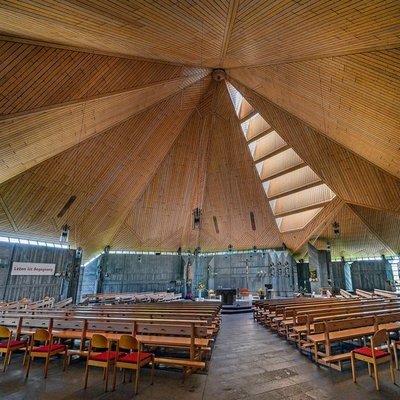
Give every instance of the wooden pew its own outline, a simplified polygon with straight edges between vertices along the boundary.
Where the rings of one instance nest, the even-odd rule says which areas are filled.
[[[352,298],[356,298],[358,297],[343,289],[340,289],[340,295],[344,297],[344,298],[348,298],[348,299]]]
[[[399,295],[397,293],[389,291],[378,289],[374,289],[374,293],[377,297],[378,296],[391,299],[400,299]]]
[[[356,294],[361,297],[366,298],[373,298],[374,296],[374,294],[370,292],[365,291],[360,289],[356,289]]]
[[[140,343],[146,346],[157,347],[184,349],[188,350],[188,356],[183,358],[173,357],[155,357],[155,364],[179,366],[183,368],[183,379],[198,369],[206,367],[206,362],[201,359],[204,352],[209,350],[209,346],[210,340],[207,336],[207,330],[203,327],[199,327],[194,324],[180,324],[174,325],[170,324],[166,325],[146,324],[137,323],[135,326],[135,336]]]
[[[350,352],[344,354],[332,355],[332,343],[340,341],[349,340],[370,336],[379,329],[385,329],[389,331],[400,331],[400,313],[390,313],[386,315],[378,315],[365,317],[331,321],[327,321],[320,323],[314,325],[314,334],[308,335],[308,339],[313,345],[313,351],[315,362],[326,365],[335,369],[341,370],[343,361],[350,359]],[[318,351],[321,345],[325,348],[324,352]]]

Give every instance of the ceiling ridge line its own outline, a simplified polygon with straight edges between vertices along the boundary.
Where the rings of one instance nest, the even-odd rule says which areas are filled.
[[[151,184],[158,171],[161,169],[164,162],[180,136],[181,136],[186,125],[188,120],[190,119],[192,115],[197,113],[197,105],[193,109],[191,113],[186,117],[186,121],[183,125],[179,133],[173,141],[170,146],[168,150],[162,160],[160,160],[159,164],[151,176],[148,180],[142,191],[138,194],[135,200],[128,205],[124,213],[124,217],[121,218],[121,222],[116,224],[118,226],[115,232],[112,237],[111,242],[114,240],[123,224],[128,216],[130,211],[134,207],[144,194]],[[199,103],[204,94],[199,100]],[[196,81],[193,85],[198,82]],[[209,85],[210,87],[211,81]],[[205,88],[205,92],[207,91]],[[183,91],[184,89],[180,90]],[[179,94],[174,94],[177,95]]]
[[[146,62],[150,63],[163,64],[180,67],[201,68],[208,69],[211,73],[212,67],[195,64],[176,62],[166,60],[156,59],[130,55],[122,53],[116,53],[93,49],[68,45],[59,43],[55,43],[9,35],[4,34],[0,34],[0,41],[10,42],[50,48],[53,48],[75,52],[97,55],[113,58],[123,59],[127,59],[140,62]]]
[[[234,25],[239,5],[240,0],[231,0],[230,3],[225,27],[223,40],[222,47],[220,55],[220,65],[222,68],[225,59]]]
[[[199,77],[195,81],[187,84],[175,92],[176,93],[206,77],[209,74],[203,74],[199,73],[188,76],[181,76],[163,81],[159,81],[143,85],[138,86],[134,88],[118,90],[110,93],[86,97],[81,99],[71,100],[66,102],[49,105],[29,110],[19,112],[12,114],[0,115],[0,122],[24,117],[30,115],[41,114],[49,111],[61,109],[71,106],[96,102],[98,101],[133,93],[138,91],[176,82],[188,80],[194,77]],[[170,95],[159,100],[162,101]]]
[[[365,54],[384,51],[387,50],[398,49],[400,46],[400,44],[392,44],[390,45],[382,46],[378,46],[365,51],[351,51],[336,55],[330,55],[300,58],[295,60],[289,61],[279,61],[267,63],[248,65],[244,65],[229,67],[225,68],[226,72],[229,72],[229,70],[234,70],[246,68],[251,69],[270,66],[274,66],[295,64],[300,62],[313,61],[337,58],[361,54]]]

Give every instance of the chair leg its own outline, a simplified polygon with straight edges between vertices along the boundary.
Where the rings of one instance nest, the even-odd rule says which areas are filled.
[[[395,343],[393,345],[394,355],[395,361],[395,365],[397,370],[399,369],[399,365],[398,358],[397,347]]]
[[[368,373],[371,378],[372,374],[371,365],[368,361],[367,366],[368,364]]]
[[[105,370],[105,392],[109,391],[108,390],[108,382],[109,370],[109,366],[108,364]]]
[[[395,385],[396,381],[396,378],[394,369],[393,364],[393,362],[391,358],[390,360],[390,368],[392,381]]]
[[[116,386],[116,382],[117,368],[118,367],[114,366],[113,381],[113,386],[112,390],[114,391]]]
[[[376,364],[372,364],[374,365],[374,373],[376,389],[379,391],[380,389],[379,384],[379,380],[378,369]]]
[[[24,354],[23,363],[23,367],[26,363],[26,359],[28,354],[28,346],[26,346]]]
[[[89,370],[89,366],[87,362],[85,372],[85,383],[84,387],[85,389],[87,388],[88,378]]]
[[[6,370],[9,365],[11,361],[12,352],[11,350],[8,354],[6,365]]]
[[[356,378],[355,365],[355,361],[353,353],[351,353],[351,360],[352,374],[353,382],[356,382]]]
[[[154,383],[154,379],[155,365],[154,360],[153,359],[152,363],[151,378],[151,385],[155,384]]]
[[[67,370],[66,369],[68,357],[67,348],[66,348],[64,353],[63,360],[63,371]]]
[[[139,392],[139,384],[140,372],[140,368],[139,364],[135,374],[135,394],[138,394]]]
[[[45,373],[44,378],[47,378],[49,365],[50,358],[49,354],[47,358],[46,357],[45,368]]]
[[[8,355],[9,351],[8,351],[4,354],[3,352],[2,354],[4,358],[3,365],[3,372],[5,372],[7,367],[7,363]]]
[[[29,356],[28,354],[28,358],[26,372],[26,378],[28,378],[30,370],[31,358],[30,354]]]

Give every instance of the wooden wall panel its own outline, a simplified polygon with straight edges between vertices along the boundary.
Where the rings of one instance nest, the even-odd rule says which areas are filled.
[[[215,65],[219,63],[223,44],[226,20],[228,15],[229,2],[208,0],[197,2],[156,1],[152,2],[143,0],[132,2],[110,2],[106,0],[61,2],[53,0],[29,3],[12,1],[2,1],[0,17],[1,32],[10,35],[60,44],[120,54],[198,65]]]
[[[400,114],[397,109],[400,102],[400,48],[382,51],[351,55],[255,68],[232,69],[229,74],[243,84],[254,89],[260,94],[301,119],[330,138],[394,175],[400,178]]]
[[[334,2],[328,1],[313,0],[301,2],[297,1],[289,1],[241,0],[237,13],[230,40],[224,65],[226,68],[235,66],[286,63],[301,59],[319,58],[341,54],[358,53],[372,50],[378,48],[397,47],[400,42],[399,37],[400,27],[399,23],[400,13],[400,7],[398,1],[338,1]]]
[[[234,81],[236,87],[254,107],[271,125],[293,149],[324,181],[333,191],[345,201],[369,207],[399,212],[400,206],[398,199],[400,198],[400,180],[375,166],[368,161],[348,150],[343,146],[328,138],[293,115],[287,112],[272,102],[262,97],[252,90]]]
[[[350,207],[376,235],[379,238],[396,254],[400,254],[400,215],[398,214],[390,213],[368,208],[352,205]]]
[[[165,82],[113,95],[109,95],[92,100],[59,106],[43,111],[33,112],[25,115],[11,116],[0,121],[0,166],[1,164],[0,183],[61,152],[78,143],[118,124],[139,112],[201,79],[201,74],[184,78],[179,78]]]
[[[196,68],[184,68],[178,65],[173,65],[162,63],[154,63],[63,49],[12,42],[0,41],[0,57],[2,61],[0,71],[1,92],[0,105],[0,115],[12,114],[42,107],[111,93],[149,85],[158,82],[162,82],[183,76],[202,73]]]
[[[214,83],[199,105],[202,114],[194,113],[147,189],[111,243],[115,248],[140,248],[146,250],[160,250],[194,249],[199,246],[204,251],[227,248],[230,242],[235,248],[270,247],[280,247],[279,233],[262,190],[262,186],[253,166],[245,164],[250,154],[223,82],[219,84]],[[192,230],[192,210],[197,207],[203,208],[202,229]],[[255,213],[257,232],[252,231],[250,220],[250,211]],[[217,217],[220,233],[215,232],[213,216]],[[231,152],[226,155],[227,143],[232,140]],[[224,193],[221,197],[221,187]]]
[[[47,226],[49,239],[58,240],[61,224],[68,223],[71,227],[71,241],[85,248],[85,257],[88,258],[108,244],[125,219],[127,213],[142,193],[161,162],[167,154],[193,110],[182,106],[182,93],[164,101],[117,126],[54,157],[0,186],[0,194],[15,220],[21,235],[35,236],[45,231]],[[72,194],[78,197],[62,219],[56,217]],[[193,85],[194,92],[198,93],[198,86],[204,87],[203,82]]]
[[[267,247],[276,247],[281,245],[280,235],[267,200],[243,133],[236,115],[225,84],[221,82],[217,87],[215,107],[216,112],[215,121],[211,132],[207,173],[206,189],[203,208],[204,222],[200,235],[201,248],[212,250],[217,249],[226,249],[230,243],[236,248]],[[250,211],[254,211],[256,231],[251,230]],[[216,233],[213,219],[213,215],[217,218],[219,233]]]
[[[320,250],[326,250],[328,240],[330,243],[332,258],[338,258],[343,257],[347,258],[366,257],[383,254],[390,255],[394,255],[393,251],[368,228],[358,215],[356,215],[348,205],[344,205],[334,217],[334,220],[327,222],[325,227],[316,239],[310,238],[311,243]],[[334,221],[339,222],[340,232],[339,237],[335,239],[332,224]]]

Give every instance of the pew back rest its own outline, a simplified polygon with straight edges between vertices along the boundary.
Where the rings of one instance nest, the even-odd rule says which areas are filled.
[[[21,317],[17,316],[18,317],[0,316],[0,325],[8,328],[13,330],[17,330],[19,332],[21,324]]]
[[[328,321],[324,322],[325,326],[325,332],[329,333],[330,332],[349,329],[375,325],[375,320],[374,316],[369,316],[371,317],[366,317],[346,319],[332,321]]]
[[[167,336],[165,335],[176,336],[184,336],[191,337],[191,336],[203,338],[207,337],[207,328],[202,326],[196,326],[193,324],[170,324],[172,325],[164,324],[140,323],[137,323],[135,327],[135,333],[139,335],[147,334],[148,335],[160,335]]]
[[[25,316],[20,319],[22,319],[21,326],[23,328],[39,328],[51,330],[52,328],[52,322],[53,322],[52,318],[38,318],[26,316]]]
[[[396,313],[381,314],[375,316],[377,325],[382,324],[395,322],[399,322],[400,320],[400,312],[398,312]]]
[[[53,330],[75,330],[82,331],[86,329],[86,320],[70,319],[54,319],[53,322]]]
[[[87,330],[90,331],[98,332],[119,333],[123,333],[132,334],[134,330],[134,326],[132,322],[112,322],[92,321],[87,321]]]

